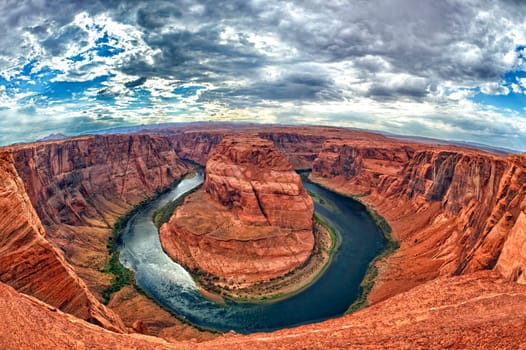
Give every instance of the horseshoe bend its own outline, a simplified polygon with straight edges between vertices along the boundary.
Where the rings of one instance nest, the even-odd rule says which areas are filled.
[[[206,164],[206,179],[202,190],[190,195],[177,210],[171,220],[160,229],[161,243],[169,255],[189,269],[202,271],[208,274],[209,283],[221,289],[225,287],[238,289],[236,295],[257,283],[283,276],[306,263],[314,248],[313,221],[314,208],[312,200],[303,188],[300,177],[272,141],[253,136],[227,136],[215,147]],[[211,278],[215,277],[217,282],[210,282]]]
[[[0,344],[8,348],[189,348],[318,348],[403,347],[512,348],[522,344],[526,321],[526,155],[496,153],[472,148],[392,138],[369,132],[326,127],[228,126],[211,124],[162,129],[128,134],[86,136],[2,147],[0,155]],[[221,334],[194,327],[171,314],[141,292],[119,262],[117,233],[131,215],[153,198],[193,172],[197,163],[206,168],[204,186],[186,197],[160,229],[160,239],[166,253],[192,273],[206,275],[211,283],[201,280],[205,288],[213,285],[228,296],[248,296],[235,290],[249,289],[259,282],[276,279],[306,264],[316,248],[316,221],[313,216],[316,197],[308,194],[295,170],[310,169],[309,180],[332,191],[351,196],[362,203],[399,248],[374,260],[362,285],[365,292],[359,310],[333,319],[265,333],[243,335],[232,333]]]

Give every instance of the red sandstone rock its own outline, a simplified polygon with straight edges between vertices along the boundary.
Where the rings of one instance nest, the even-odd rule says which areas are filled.
[[[29,196],[48,234],[48,239],[62,250],[65,256],[92,290],[99,295],[109,284],[109,276],[102,273],[107,255],[107,243],[111,233],[111,227],[117,219],[141,201],[166,188],[172,183],[186,173],[188,166],[179,159],[169,139],[153,135],[109,135],[107,136],[88,136],[62,140],[17,146],[13,150],[16,168],[25,185]]]
[[[176,348],[382,348],[519,348],[524,347],[525,311],[524,286],[515,282],[524,283],[526,206],[525,201],[526,155],[505,157],[459,147],[410,144],[367,133],[330,128],[269,128],[264,131],[246,131],[274,141],[296,167],[309,167],[309,162],[321,147],[320,141],[328,140],[314,164],[314,178],[326,185],[346,193],[369,194],[363,200],[377,209],[390,223],[402,245],[396,254],[379,264],[379,276],[369,302],[387,299],[353,315],[317,324],[265,334],[227,336],[204,344],[178,343]],[[95,247],[94,251],[103,250],[109,230],[106,225],[163,184],[169,169],[181,169],[173,152],[202,163],[224,133],[204,130],[182,136],[100,136],[50,142],[14,147],[16,167],[26,185],[27,192],[50,231],[48,237],[61,247],[69,259],[77,261],[76,270],[90,269],[90,260],[82,256],[85,247]],[[43,299],[55,305],[65,302],[66,311],[85,317],[87,308],[78,307],[90,302],[84,289],[66,285],[75,278],[60,261],[60,253],[44,240],[32,237],[43,234],[35,214],[27,214],[30,205],[13,168],[0,176],[0,213],[0,256],[9,251],[6,263],[16,263],[23,291],[35,287]],[[172,348],[168,344],[150,337],[118,335],[103,330],[18,293],[0,282],[0,348],[145,348],[149,347]],[[93,198],[86,195],[85,186],[97,193],[95,210],[89,209]],[[472,271],[492,268],[506,277],[505,281],[493,274]],[[63,184],[78,190],[53,192]],[[84,242],[75,250],[68,242]],[[79,304],[70,300],[76,290]],[[64,223],[80,223],[85,230]],[[40,274],[43,265],[51,273]],[[92,284],[101,283],[97,274]],[[82,181],[75,180],[78,173],[82,174]],[[458,272],[465,276],[448,277]],[[92,276],[91,272],[84,272],[83,277]],[[310,146],[297,145],[298,140]],[[82,160],[91,157],[91,164]],[[170,165],[163,169],[163,161]],[[132,157],[127,153],[130,145]]]
[[[401,241],[401,247],[394,255],[381,264],[376,286],[369,298],[372,302],[386,298],[440,275],[460,274],[495,268],[508,278],[523,282],[522,272],[526,267],[521,244],[524,240],[524,209],[520,207],[526,196],[526,173],[523,158],[498,156],[486,152],[450,146],[401,145],[398,141],[383,143],[381,148],[346,139],[327,141],[314,165],[312,178],[331,188],[348,193],[369,195],[360,199],[377,209],[386,217],[393,228],[395,237]]]
[[[90,292],[84,283],[67,264],[62,256],[45,238],[45,231],[30,202],[23,184],[14,167],[12,156],[9,152],[0,152],[0,281],[7,283],[20,291],[34,296],[64,311],[116,331],[126,331],[124,324],[114,313],[101,305]]]
[[[226,138],[217,146],[207,162],[206,175],[203,191],[191,195],[172,217],[169,223],[161,228],[161,240],[164,248],[170,256],[190,269],[197,269],[231,280],[235,283],[251,283],[281,275],[304,263],[313,249],[314,241],[312,230],[313,202],[303,188],[300,178],[286,159],[270,141],[259,138],[235,136]]]
[[[357,313],[328,321],[267,333],[258,333],[245,336],[234,334],[228,334],[207,342],[179,342],[171,344],[158,338],[136,334],[115,334],[61,312],[33,298],[22,295],[0,282],[0,339],[0,348],[13,349],[70,349],[75,348],[98,349],[273,349],[436,349],[443,348],[466,349],[525,349],[524,332],[526,325],[526,286],[503,280],[487,271],[464,276],[442,277],[372,306]]]

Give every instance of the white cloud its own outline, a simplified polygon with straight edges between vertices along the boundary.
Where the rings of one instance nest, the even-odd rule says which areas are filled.
[[[486,83],[481,85],[481,92],[488,95],[505,95],[509,94],[510,91],[508,87],[500,85],[499,83],[495,82],[489,82],[491,83]]]
[[[513,92],[517,94],[523,93],[522,92],[522,90],[520,86],[514,83],[511,84],[512,90]]]

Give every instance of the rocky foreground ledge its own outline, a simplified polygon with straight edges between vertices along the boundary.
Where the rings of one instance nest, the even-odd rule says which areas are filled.
[[[257,283],[282,276],[306,263],[314,249],[313,218],[314,209],[312,200],[303,187],[300,177],[271,141],[248,135],[238,136],[228,136],[218,145],[206,164],[206,179],[202,189],[188,196],[183,205],[178,208],[168,223],[161,227],[161,240],[163,247],[172,258],[209,282],[222,289],[231,290],[247,288]]]

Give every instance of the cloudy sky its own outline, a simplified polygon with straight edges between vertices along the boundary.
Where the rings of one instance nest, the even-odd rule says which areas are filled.
[[[526,1],[442,0],[321,0],[287,1],[257,0],[219,1],[215,0],[143,1],[0,0],[0,144],[32,140],[57,132],[72,135],[120,126],[169,122],[207,121],[244,121],[295,124],[319,124],[363,128],[402,134],[477,142],[526,151]]]

